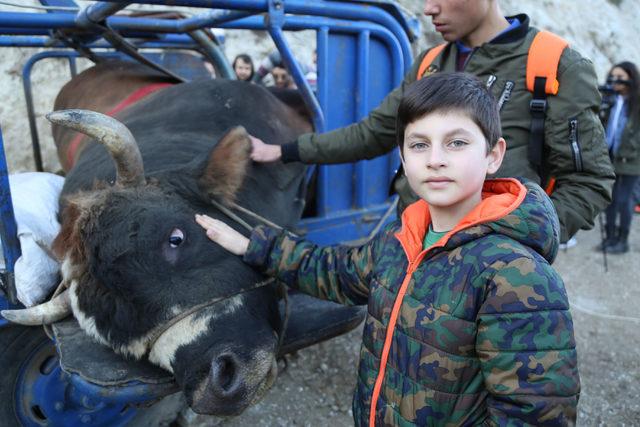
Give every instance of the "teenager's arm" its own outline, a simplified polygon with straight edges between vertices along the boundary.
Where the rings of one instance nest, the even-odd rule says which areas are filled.
[[[397,108],[407,85],[415,81],[419,66],[426,52],[418,56],[399,86],[387,95],[378,107],[371,111],[364,119],[357,123],[325,133],[310,133],[302,135],[295,141],[280,146],[268,145],[256,138],[252,139],[253,152],[252,159],[259,162],[269,162],[281,159],[285,162],[298,161],[313,164],[329,164],[349,162],[373,158],[389,152],[395,147],[395,124]]]
[[[572,320],[567,297],[562,281],[554,270],[547,264],[540,263],[530,256],[514,254],[513,259],[501,261],[501,265],[485,270],[483,277],[487,284],[485,299],[477,316],[478,328],[476,347],[489,396],[487,402],[490,425],[574,425],[580,388]]]
[[[548,97],[547,118],[545,122],[545,140],[547,151],[546,155],[549,174],[557,180],[551,197],[559,217],[562,232],[561,241],[565,241],[580,229],[589,229],[593,227],[595,217],[611,202],[611,192],[615,176],[607,151],[603,128],[597,115],[600,106],[601,98],[597,88],[597,78],[592,63],[572,50],[567,48],[561,59],[558,72],[560,87],[557,95]]]

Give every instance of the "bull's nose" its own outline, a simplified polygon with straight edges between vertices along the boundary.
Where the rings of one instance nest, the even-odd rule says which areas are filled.
[[[236,357],[231,353],[227,353],[219,356],[212,362],[210,374],[210,384],[212,389],[211,391],[220,398],[233,398],[241,389],[240,384],[239,365]]]

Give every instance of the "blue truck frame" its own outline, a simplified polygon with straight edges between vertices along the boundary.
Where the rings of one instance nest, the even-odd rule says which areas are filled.
[[[410,42],[419,31],[419,22],[406,17],[394,2],[382,0],[150,0],[98,2],[82,10],[71,0],[41,0],[48,13],[16,12],[0,12],[0,47],[56,47],[58,51],[39,53],[26,63],[23,75],[37,170],[42,170],[31,100],[30,72],[36,62],[49,57],[68,57],[71,73],[75,74],[76,53],[54,36],[58,30],[75,29],[87,32],[79,42],[85,48],[103,50],[111,47],[98,34],[90,35],[97,25],[108,27],[125,38],[150,38],[136,47],[198,49],[209,60],[218,64],[217,71],[223,77],[234,78],[218,46],[203,42],[199,32],[204,28],[267,30],[287,65],[309,109],[317,132],[325,132],[360,120],[400,83],[412,60]],[[15,401],[20,402],[28,395],[29,405],[16,404],[16,414],[23,425],[125,425],[135,416],[137,404],[153,402],[166,394],[168,390],[141,383],[131,383],[117,387],[101,387],[60,369],[56,357],[34,360],[56,352],[50,349],[36,353],[33,361],[25,361],[15,391]],[[348,164],[317,166],[316,215],[300,221],[297,228],[309,238],[321,244],[330,244],[367,238],[393,210],[394,197],[389,196],[389,188],[399,163],[397,153],[391,153],[372,160]],[[20,307],[16,299],[13,267],[20,254],[20,250],[10,193],[4,145],[0,129],[0,228],[6,267],[0,289],[0,309]],[[315,30],[317,54],[317,92],[312,91],[284,36],[284,31]],[[173,5],[201,8],[202,12],[188,18],[172,20],[114,15],[131,4]],[[4,319],[0,318],[0,329],[13,327]],[[34,377],[32,365],[37,362],[41,373]]]

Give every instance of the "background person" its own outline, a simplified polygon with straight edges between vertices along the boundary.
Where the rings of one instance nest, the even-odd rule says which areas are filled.
[[[238,54],[235,58],[232,64],[235,73],[238,80],[243,81],[252,81],[254,74],[254,65],[251,57],[247,54]]]
[[[504,98],[501,108],[502,133],[507,142],[507,152],[498,176],[523,176],[547,186],[551,182],[556,182],[551,197],[560,219],[561,241],[565,242],[579,230],[591,228],[596,215],[610,203],[614,174],[607,152],[603,129],[597,115],[601,98],[597,88],[597,79],[592,63],[570,47],[563,50],[558,67],[559,93],[547,99],[542,165],[538,169],[528,158],[531,121],[530,104],[533,95],[525,88],[525,73],[529,48],[538,30],[530,26],[528,16],[523,14],[504,18],[497,0],[426,0],[424,10],[448,45],[433,62],[432,71],[465,71],[478,76],[489,85],[496,99]],[[256,161],[265,162],[278,160],[330,164],[370,159],[391,151],[395,145],[395,117],[399,101],[408,85],[415,79],[426,51],[419,55],[400,86],[393,91],[361,122],[323,134],[304,134],[292,143],[281,145],[267,145],[257,138],[252,138],[253,146],[252,158]],[[401,177],[393,184],[400,197],[399,209],[416,199],[405,179]],[[571,122],[575,123],[575,132],[571,131]]]
[[[274,81],[274,86],[281,89],[298,89],[292,77],[283,63],[277,63],[270,72]]]
[[[606,210],[606,225],[605,230],[606,238],[599,247],[608,253],[615,254],[627,253],[629,249],[628,238],[636,202],[633,193],[640,177],[640,77],[636,66],[631,62],[625,61],[613,66],[609,73],[608,80],[612,84],[615,94],[615,98],[607,112],[604,119],[608,149],[615,168],[616,178],[613,190],[613,200]]]

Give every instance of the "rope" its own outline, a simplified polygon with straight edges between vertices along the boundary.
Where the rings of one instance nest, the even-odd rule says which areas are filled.
[[[616,315],[605,313],[600,313],[583,307],[574,303],[570,303],[571,307],[576,310],[592,316],[598,317],[611,320],[619,320],[627,322],[636,322],[640,323],[640,318],[635,317],[623,316]]]

